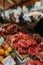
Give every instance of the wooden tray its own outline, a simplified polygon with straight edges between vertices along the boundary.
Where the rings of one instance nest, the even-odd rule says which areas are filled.
[[[25,62],[28,60],[30,60],[30,57],[26,57],[26,58],[21,60],[16,54],[16,57],[20,64],[22,65],[23,64],[27,64]]]
[[[29,54],[22,55],[20,54],[19,53],[17,50],[14,50],[17,56],[22,60],[24,60],[27,56],[28,58]]]

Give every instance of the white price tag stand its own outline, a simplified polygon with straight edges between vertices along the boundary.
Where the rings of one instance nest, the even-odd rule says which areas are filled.
[[[2,62],[4,65],[16,65],[16,63],[11,56],[9,56],[5,58]]]

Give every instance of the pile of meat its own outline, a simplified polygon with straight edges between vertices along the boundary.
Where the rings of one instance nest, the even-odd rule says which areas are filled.
[[[18,29],[18,26],[16,24],[10,25],[12,24],[8,25],[9,26],[5,25],[7,26],[3,25],[1,30],[1,32],[0,30],[1,35],[6,35],[16,33]]]
[[[19,32],[18,34],[12,35],[7,37],[6,41],[9,42],[9,43],[12,47],[13,49],[18,51],[19,53],[19,54],[23,55],[28,54],[31,56],[35,56],[41,60],[42,62],[43,60],[43,43],[37,43],[37,41],[32,39],[30,35]]]
[[[1,31],[0,29],[0,34],[3,35],[15,34],[19,32],[20,31],[24,33],[27,33],[27,29],[16,24],[12,24],[8,23],[7,24],[3,24],[2,27]]]
[[[20,33],[10,36],[7,37],[7,41],[10,43],[13,48],[13,49],[18,50],[19,53],[22,54],[27,54],[30,47],[36,45],[38,43],[36,41],[32,39],[30,35],[19,32]]]
[[[30,36],[27,34],[26,34],[19,32],[20,33],[10,36],[8,36],[7,39],[8,42],[12,44],[10,45],[14,48],[13,49],[17,50],[20,54],[27,54],[28,52],[29,47],[33,45],[33,46],[37,44],[38,43],[34,40],[30,38],[32,37]]]
[[[35,60],[27,60],[26,65],[43,65],[43,63],[39,61]]]

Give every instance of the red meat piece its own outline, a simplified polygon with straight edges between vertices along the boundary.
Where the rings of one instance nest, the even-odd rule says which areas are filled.
[[[43,42],[40,43],[40,49],[41,47],[43,51]]]
[[[31,60],[27,60],[26,65],[43,65],[43,63],[39,62],[41,61]]]
[[[19,45],[24,48],[28,48],[29,47],[29,43],[26,41],[22,39],[18,42]]]
[[[27,42],[29,45],[30,47],[31,45],[31,41],[29,40],[27,40]]]
[[[9,35],[8,35],[6,40],[7,42],[11,42],[10,38],[12,37]]]
[[[42,47],[41,49],[40,45],[36,45],[35,48],[36,52],[41,51],[42,51]]]
[[[42,61],[43,61],[43,52],[39,52],[36,54],[38,58]]]
[[[36,65],[34,60],[27,60],[26,65]]]
[[[12,46],[13,49],[18,50],[19,46],[17,43],[13,43]]]
[[[30,35],[22,33],[23,32],[19,32],[19,36],[21,39],[25,39],[26,40],[30,39]]]
[[[29,47],[28,52],[30,55],[35,55],[36,53],[35,49],[34,48],[30,48]]]
[[[31,39],[30,38],[31,45],[34,45],[38,43],[34,40],[32,39]]]
[[[41,61],[36,61],[36,65],[43,65],[43,63],[39,62]]]
[[[18,51],[21,55],[23,54],[27,54],[28,53],[27,50],[23,49],[20,47],[19,46]]]
[[[16,35],[12,35],[10,39],[12,43],[17,42],[19,38],[18,35],[19,34],[14,34]]]

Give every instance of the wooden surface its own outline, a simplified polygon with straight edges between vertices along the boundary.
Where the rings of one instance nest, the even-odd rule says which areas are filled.
[[[4,5],[3,2],[5,2],[5,10],[9,8],[14,5],[14,6],[18,4],[21,5],[29,5],[37,1],[40,1],[38,0],[27,0],[23,2],[23,0],[18,0],[14,1],[10,0],[0,0],[0,8],[4,9]]]
[[[24,2],[23,5],[29,5],[37,1],[41,1],[39,0],[29,0],[31,1]]]

